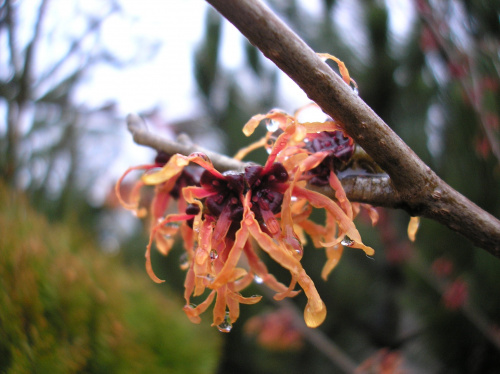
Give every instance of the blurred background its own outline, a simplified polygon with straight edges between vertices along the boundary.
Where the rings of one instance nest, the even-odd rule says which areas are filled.
[[[500,373],[500,261],[439,224],[423,219],[414,244],[406,238],[407,213],[380,209],[380,222],[373,228],[362,215],[356,220],[365,242],[377,251],[372,261],[357,251],[347,251],[326,282],[319,278],[325,254],[311,246],[305,249],[304,264],[328,307],[327,321],[318,329],[304,332],[294,322],[295,311],[304,309],[304,295],[278,306],[268,299],[242,309],[242,316],[228,335],[211,328],[209,312],[200,326],[191,324],[181,311],[184,272],[179,269],[180,245],[166,259],[155,253],[152,260],[166,284],[154,284],[144,271],[144,251],[147,239],[143,223],[118,205],[111,187],[127,167],[152,161],[155,151],[133,144],[123,120],[128,112],[140,113],[151,130],[173,138],[182,131],[207,148],[231,155],[248,143],[240,129],[251,116],[278,107],[291,113],[308,102],[306,96],[204,2],[192,0],[108,0],[0,0],[0,373],[120,373],[124,372],[213,373],[337,373],[350,372],[411,373]],[[270,7],[316,51],[332,53],[345,62],[363,98],[443,180],[496,217],[500,217],[500,3],[496,0],[385,0],[269,0]],[[267,154],[254,152],[251,160],[262,162]],[[280,277],[280,269],[270,262],[269,269]],[[256,286],[249,293],[263,293]]]

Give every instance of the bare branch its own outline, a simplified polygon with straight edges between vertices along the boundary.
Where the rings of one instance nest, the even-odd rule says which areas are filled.
[[[400,206],[411,214],[431,218],[462,234],[475,244],[500,258],[500,221],[477,206],[452,188],[443,181],[377,116],[328,65],[321,60],[312,49],[291,30],[268,8],[258,0],[227,1],[223,0],[206,0],[215,8],[286,74],[299,85],[309,98],[318,104],[324,112],[343,123],[346,131],[388,174],[402,202]]]

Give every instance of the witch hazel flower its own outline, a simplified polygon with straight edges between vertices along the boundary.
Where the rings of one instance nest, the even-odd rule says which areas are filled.
[[[158,218],[155,213],[156,224],[151,227],[150,239],[146,249],[146,270],[154,282],[163,282],[154,274],[150,256],[153,243],[162,245],[166,230],[174,224],[175,230],[180,231],[188,261],[185,267],[187,271],[184,296],[186,301],[184,310],[191,321],[197,323],[201,321],[200,315],[215,301],[213,313],[213,325],[218,326],[221,331],[228,331],[239,316],[239,305],[257,303],[261,296],[243,297],[240,292],[254,280],[263,283],[276,292],[275,299],[295,296],[298,292],[293,289],[298,283],[308,299],[304,314],[308,326],[315,327],[322,323],[326,315],[326,308],[311,279],[304,270],[300,261],[303,252],[301,242],[294,231],[278,218],[288,209],[289,199],[285,202],[284,197],[292,184],[287,171],[281,163],[275,162],[277,152],[273,152],[264,166],[254,165],[247,167],[243,173],[227,172],[223,174],[216,170],[206,156],[198,153],[189,156],[173,155],[160,170],[144,167],[146,171],[138,185],[156,185],[155,193],[160,194],[174,190],[170,186],[180,182],[185,169],[195,164],[203,170],[198,183],[183,187],[178,206],[182,208],[177,212]],[[289,271],[292,279],[288,287],[275,278],[260,259],[253,243],[257,243],[270,257]],[[192,303],[192,298],[204,298],[197,306]],[[166,254],[171,247],[170,242],[162,252]],[[169,239],[173,232],[167,231]],[[240,267],[241,262],[247,266]]]

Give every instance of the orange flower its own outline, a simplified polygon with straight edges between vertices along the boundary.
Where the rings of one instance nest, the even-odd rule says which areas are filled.
[[[119,194],[119,186],[123,177],[117,182],[117,193],[123,205],[141,215],[145,213],[139,204],[141,187],[147,185],[155,186],[155,195],[151,208],[152,223],[149,242],[146,248],[146,268],[149,275],[155,282],[163,282],[153,271],[150,258],[152,243],[166,256],[173,245],[174,235],[180,232],[187,258],[182,268],[187,271],[184,287],[185,313],[192,322],[199,323],[201,314],[215,301],[213,312],[213,325],[226,332],[239,317],[239,305],[257,303],[262,296],[243,297],[240,293],[253,281],[262,282],[277,293],[274,298],[278,300],[296,295],[295,286],[300,285],[308,300],[303,314],[308,327],[318,327],[326,318],[326,308],[313,282],[300,263],[307,233],[316,247],[325,247],[327,258],[322,274],[325,279],[338,262],[345,246],[362,249],[367,255],[373,255],[373,249],[364,245],[352,219],[360,208],[350,203],[336,174],[338,167],[350,158],[354,148],[352,140],[342,132],[338,123],[332,120],[310,123],[299,123],[295,117],[275,110],[263,116],[255,116],[245,127],[246,135],[251,134],[262,119],[276,121],[277,132],[269,132],[264,139],[240,153],[241,156],[273,139],[266,164],[249,166],[242,173],[217,171],[206,155],[197,152],[187,156],[176,154],[164,160],[162,168],[158,170],[159,163],[128,169],[124,176],[132,170],[141,169],[147,170],[134,189],[129,203],[124,201]],[[290,272],[291,281],[288,287],[280,282],[268,270],[257,254],[255,243],[275,261]],[[307,181],[331,185],[337,201],[305,188]],[[327,221],[322,225],[311,221],[309,217],[313,209],[325,209]],[[168,214],[167,210],[172,199],[177,200],[177,212]],[[192,303],[192,299],[200,300],[197,306]]]

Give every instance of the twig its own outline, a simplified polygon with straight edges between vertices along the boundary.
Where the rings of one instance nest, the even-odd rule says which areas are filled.
[[[444,182],[378,117],[329,66],[320,59],[312,49],[291,30],[268,8],[258,0],[206,0],[216,9],[286,74],[299,85],[309,98],[318,104],[324,112],[344,124],[345,130],[372,158],[390,176],[392,184],[401,199],[401,207],[411,214],[433,219],[468,238],[477,246],[500,258],[500,221],[467,199]]]
[[[129,130],[133,136],[134,141],[138,144],[146,146],[172,154],[179,153],[184,155],[188,155],[194,152],[201,152],[206,154],[210,158],[216,169],[222,172],[230,170],[243,171],[245,167],[251,164],[239,161],[228,157],[205,149],[186,140],[185,136],[181,135],[176,141],[160,136],[149,131],[145,126],[142,119],[138,115],[130,114],[127,118],[127,125]],[[391,208],[396,208],[402,204],[402,202],[392,185],[388,176],[384,175],[349,175],[339,178],[349,199],[355,202],[368,203],[375,206],[379,206]],[[328,187],[309,186],[310,189],[320,192],[329,197],[334,198],[334,191]]]

